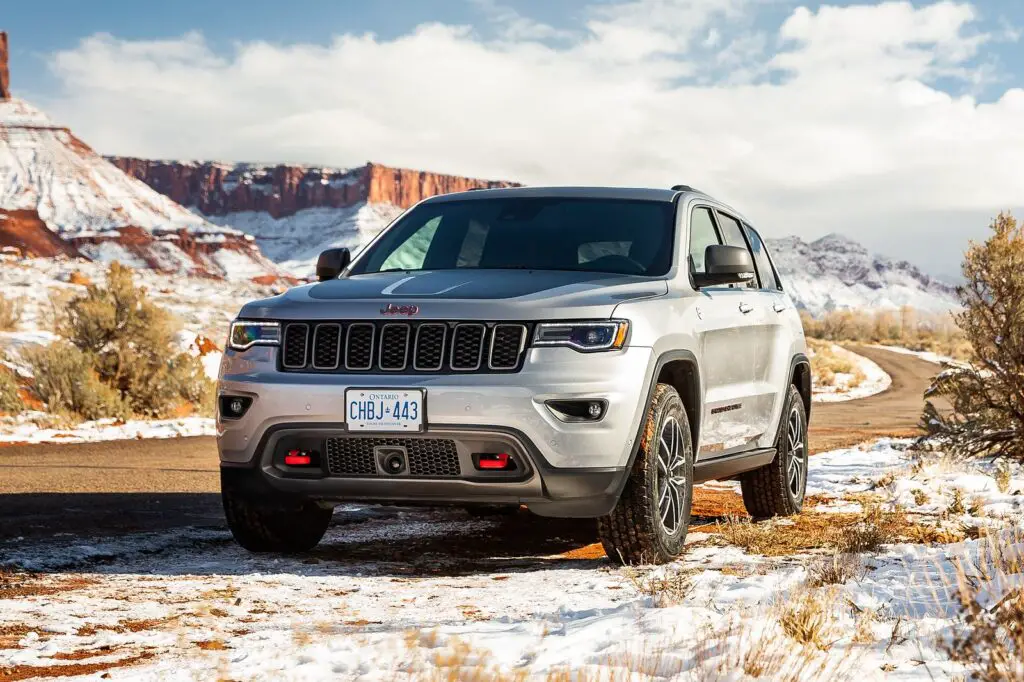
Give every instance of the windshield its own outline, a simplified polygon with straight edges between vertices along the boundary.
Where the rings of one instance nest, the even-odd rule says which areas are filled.
[[[456,269],[516,269],[585,271],[650,276],[665,275],[669,269],[672,256],[674,205],[668,202],[632,200],[558,198],[500,198],[428,203],[413,209],[372,245],[353,267],[352,275],[390,271],[447,270]]]

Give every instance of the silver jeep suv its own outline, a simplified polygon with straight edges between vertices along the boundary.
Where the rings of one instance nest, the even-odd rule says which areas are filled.
[[[627,563],[669,561],[681,552],[688,527],[694,483],[739,477],[746,507],[755,518],[796,513],[802,506],[806,482],[810,374],[801,322],[759,234],[738,212],[698,191],[682,185],[670,189],[524,188],[473,191],[429,198],[404,213],[353,260],[346,249],[329,249],[319,257],[316,283],[245,305],[231,327],[218,387],[218,435],[224,508],[231,531],[242,546],[252,551],[306,551],[321,540],[336,504],[353,501],[462,506],[477,514],[526,508],[541,516],[597,518],[600,537],[610,559]]]

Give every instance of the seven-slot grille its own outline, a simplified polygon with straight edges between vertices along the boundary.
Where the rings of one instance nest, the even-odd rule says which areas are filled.
[[[453,373],[514,372],[520,369],[530,330],[529,325],[514,323],[445,322],[414,322],[327,321],[285,323],[282,340],[281,367],[285,371],[358,373],[362,372]]]
[[[405,448],[410,476],[433,477],[458,477],[461,472],[457,449],[454,441],[449,439],[423,438],[390,438],[345,437],[341,438],[329,438],[324,442],[329,474],[336,476],[378,476],[375,448],[385,446]]]

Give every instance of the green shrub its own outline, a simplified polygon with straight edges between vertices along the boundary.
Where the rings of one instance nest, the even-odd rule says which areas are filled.
[[[102,382],[96,374],[90,356],[68,342],[60,341],[49,346],[29,348],[22,353],[32,369],[36,391],[51,412],[68,412],[76,414],[85,419],[97,419],[107,417],[128,417],[130,410],[118,391]]]
[[[99,380],[118,391],[133,413],[149,417],[169,417],[181,403],[199,404],[204,408],[212,399],[212,384],[206,377],[199,359],[179,350],[174,339],[175,321],[170,314],[150,301],[144,288],[135,286],[131,270],[115,262],[110,267],[105,285],[88,284],[85,295],[71,300],[56,321],[56,330],[88,358]]]

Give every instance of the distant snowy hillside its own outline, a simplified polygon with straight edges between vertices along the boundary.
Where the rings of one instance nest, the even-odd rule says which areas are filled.
[[[99,261],[117,260],[133,266],[163,271],[244,278],[278,272],[276,265],[261,256],[249,237],[237,230],[212,224],[128,175],[93,151],[66,128],[54,123],[47,115],[22,100],[0,99],[0,246],[16,249],[27,256],[80,255]]]
[[[851,239],[837,234],[831,234],[809,243],[794,236],[767,240],[785,287],[798,305],[815,315],[838,309],[890,309],[908,306],[921,311],[942,312],[958,307],[954,286],[931,277],[912,264],[869,253],[864,247]]]
[[[307,208],[290,215],[276,218],[264,211],[242,211],[221,216],[213,215],[207,217],[211,222],[239,229],[253,237],[263,253],[283,268],[300,277],[311,276],[315,271],[315,263],[321,251],[333,247],[346,247],[354,252],[371,240],[396,217],[401,214],[402,209],[390,204],[370,204],[363,202],[353,206],[342,208]]]

